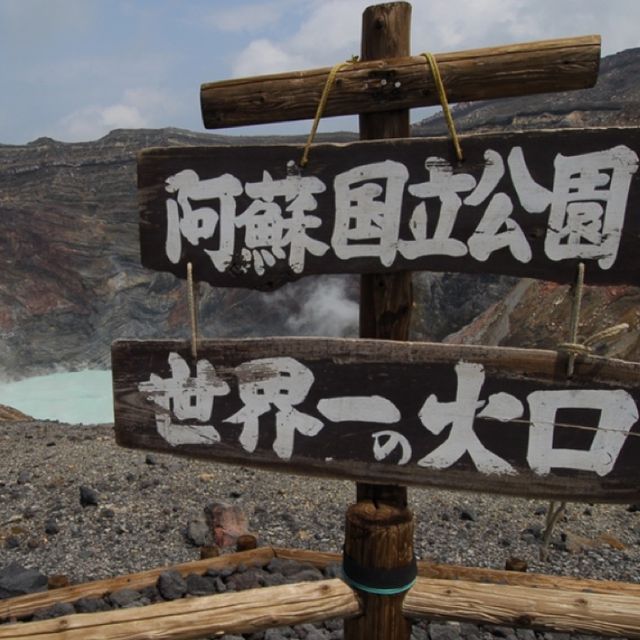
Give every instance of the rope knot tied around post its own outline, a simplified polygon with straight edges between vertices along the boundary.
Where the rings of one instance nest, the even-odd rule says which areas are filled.
[[[299,166],[302,168],[308,164],[309,152],[314,139],[321,119],[324,113],[329,94],[338,73],[342,68],[358,61],[358,56],[352,56],[350,60],[340,62],[334,65],[329,72],[315,115],[311,130],[305,144]]]
[[[458,135],[454,123],[444,85],[435,56],[429,52],[420,53],[425,59],[431,71],[439,98],[458,162],[462,162],[464,158]],[[344,67],[359,61],[359,56],[352,56],[350,60],[337,63],[330,70],[316,111],[312,127],[304,147],[299,167],[303,168],[308,164],[310,149],[316,134],[319,123],[323,115],[331,89],[340,70]]]
[[[593,353],[593,345],[613,338],[629,329],[629,323],[620,323],[597,332],[582,342],[569,342],[559,343],[556,348],[560,351],[573,355],[588,355]]]

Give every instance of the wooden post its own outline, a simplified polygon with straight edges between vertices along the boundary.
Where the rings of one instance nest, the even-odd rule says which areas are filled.
[[[365,484],[359,483],[357,487],[357,503],[349,508],[346,515],[345,538],[345,554],[364,568],[384,570],[407,566],[413,560],[414,518],[407,506],[407,488],[402,486]],[[402,340],[408,340],[413,297],[411,275],[408,271],[389,275],[365,274],[361,278],[360,323],[360,337]],[[361,59],[366,60],[408,56],[410,52],[411,5],[405,2],[396,2],[369,7],[364,11],[362,26]],[[406,640],[410,638],[411,627],[404,615],[402,605],[405,594],[393,595],[378,595],[361,591],[364,615],[344,621],[344,640]],[[360,139],[367,140],[385,138],[405,138],[410,136],[409,110],[405,109],[400,111],[360,114]]]

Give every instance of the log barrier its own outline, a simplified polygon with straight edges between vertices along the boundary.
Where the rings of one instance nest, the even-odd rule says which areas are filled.
[[[619,637],[640,638],[640,585],[636,584],[474,568],[420,561],[418,565],[418,578],[402,603],[402,613],[409,619],[442,619]],[[88,614],[77,614],[44,621],[0,625],[0,640],[142,640],[151,636],[156,640],[186,640],[211,634],[248,633],[273,627],[316,622],[339,617],[353,620],[362,613],[362,604],[356,592],[338,578],[323,581],[249,590],[233,593],[196,597],[135,608]],[[232,568],[242,563],[248,566],[263,565],[276,558],[306,562],[318,568],[341,562],[341,554],[281,548],[264,547],[258,549],[133,574],[0,601],[0,620],[25,617],[60,602],[72,602],[83,597],[100,597],[122,588],[138,589],[153,585],[162,571],[175,570],[184,576],[212,569]]]

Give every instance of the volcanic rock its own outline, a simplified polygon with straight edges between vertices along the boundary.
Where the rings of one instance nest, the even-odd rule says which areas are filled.
[[[17,563],[12,563],[0,570],[0,599],[47,590],[47,577],[38,571],[33,569],[27,569]]]
[[[83,485],[79,489],[80,498],[80,503],[82,507],[93,506],[98,506],[98,496],[96,491],[90,487]]]
[[[173,570],[164,572],[159,576],[157,583],[158,590],[165,600],[174,600],[183,597],[187,591],[187,583],[177,571]]]

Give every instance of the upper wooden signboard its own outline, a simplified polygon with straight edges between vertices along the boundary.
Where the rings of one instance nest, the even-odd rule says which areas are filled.
[[[195,278],[215,285],[272,289],[304,275],[326,273],[378,273],[408,270],[494,273],[566,282],[574,281],[578,261],[586,264],[586,283],[611,284],[640,284],[640,182],[638,178],[639,128],[523,132],[462,137],[465,162],[454,162],[449,139],[409,139],[314,145],[304,171],[296,167],[302,153],[299,146],[153,148],[140,154],[138,163],[141,251],[143,265],[185,277],[187,262],[193,262]]]
[[[373,482],[408,484],[552,498],[631,502],[640,500],[640,444],[638,418],[640,364],[593,357],[579,357],[573,377],[566,379],[566,356],[546,351],[363,340],[286,338],[270,339],[201,341],[197,361],[191,359],[189,343],[165,341],[115,342],[112,353],[116,436],[119,444],[238,464],[265,466],[280,470]]]

